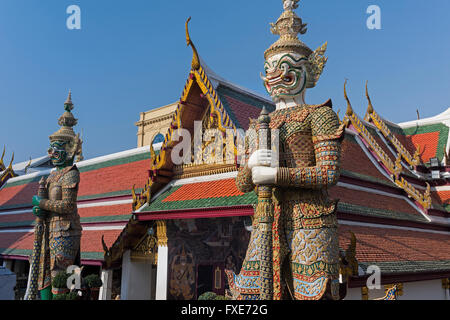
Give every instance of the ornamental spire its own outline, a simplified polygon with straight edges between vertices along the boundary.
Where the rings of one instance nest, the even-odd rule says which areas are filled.
[[[63,104],[66,106],[71,106],[72,108],[69,110],[66,111],[71,111],[73,108],[72,97],[71,90],[69,89],[68,97],[67,98],[65,103]]]
[[[283,0],[283,5],[284,11],[277,21],[276,23],[271,23],[271,32],[276,35],[280,35],[280,39],[275,42],[265,53],[266,60],[271,56],[278,53],[287,52],[295,52],[308,57],[313,51],[298,39],[298,34],[305,34],[307,31],[306,24],[304,24],[301,18],[297,16],[294,11],[298,6],[299,0]]]
[[[58,120],[58,122],[60,129],[58,130],[49,137],[50,142],[58,141],[67,143],[69,147],[68,153],[71,158],[73,158],[80,155],[82,151],[82,142],[79,136],[74,133],[73,127],[77,125],[78,119],[75,118],[71,111],[75,108],[72,102],[72,95],[70,89],[68,96],[64,104],[64,108],[65,112],[62,114]]]
[[[185,26],[186,32],[186,38],[187,46],[191,46],[191,47],[193,51],[192,65],[191,65],[193,70],[198,70],[200,67],[200,59],[196,48],[194,44],[191,40],[189,33],[188,25],[191,19],[191,17],[189,17],[186,22]]]

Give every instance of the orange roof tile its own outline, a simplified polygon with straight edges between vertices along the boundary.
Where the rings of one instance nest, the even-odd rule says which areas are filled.
[[[436,154],[438,146],[440,132],[432,132],[428,133],[417,134],[408,136],[406,137],[411,140],[411,141],[417,149],[420,145],[420,158],[424,163],[428,162],[431,158],[436,157],[442,158],[443,155],[438,155]]]
[[[175,191],[162,201],[167,202],[189,200],[207,199],[212,198],[217,198],[239,196],[245,194],[238,190],[235,183],[235,179],[228,179],[224,180],[203,182],[192,184],[182,185],[179,189]]]
[[[113,166],[85,172],[82,172],[80,176],[80,184],[78,196],[80,197],[90,195],[100,194],[126,190],[131,190],[131,189],[135,183],[137,188],[142,187],[145,185],[148,179],[148,171],[150,167],[150,160],[143,160],[135,162]]]
[[[38,188],[39,187],[38,182],[29,182],[31,183],[0,189],[0,206],[7,206],[23,204],[31,204],[32,197],[37,194]]]

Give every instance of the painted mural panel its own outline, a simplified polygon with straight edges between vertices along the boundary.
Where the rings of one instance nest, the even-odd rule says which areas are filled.
[[[234,217],[230,218],[177,220],[168,221],[167,225],[169,257],[168,284],[168,300],[196,300],[198,296],[207,291],[212,291],[223,295],[228,286],[224,271],[226,269],[238,272],[244,259],[251,232],[246,229],[245,225],[251,225],[250,217]]]

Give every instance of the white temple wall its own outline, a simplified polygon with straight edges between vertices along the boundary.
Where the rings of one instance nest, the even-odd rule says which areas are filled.
[[[446,296],[445,291],[442,286],[442,280],[434,280],[414,282],[409,282],[403,283],[403,295],[398,298],[400,300],[445,300]]]

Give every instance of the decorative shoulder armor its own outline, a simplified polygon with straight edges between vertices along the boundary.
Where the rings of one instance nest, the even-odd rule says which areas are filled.
[[[345,128],[340,122],[338,117],[332,109],[331,105],[324,104],[326,105],[317,106],[311,115],[311,127],[313,139],[314,142],[318,142],[328,140],[340,140],[343,136]]]
[[[78,184],[80,181],[80,174],[77,168],[75,166],[63,176],[61,182],[62,187],[66,189],[71,189],[76,188]]]

